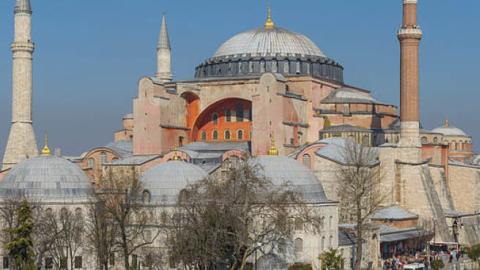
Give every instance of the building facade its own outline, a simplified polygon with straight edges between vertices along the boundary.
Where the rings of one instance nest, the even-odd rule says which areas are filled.
[[[431,130],[421,127],[419,111],[419,49],[422,32],[416,21],[417,0],[403,0],[403,21],[397,34],[400,44],[400,107],[376,100],[368,90],[348,84],[343,75],[344,67],[326,54],[307,36],[276,26],[269,11],[265,25],[235,35],[220,46],[214,55],[198,65],[191,80],[173,81],[170,37],[165,16],[162,21],[157,49],[157,69],[155,75],[140,78],[136,96],[133,100],[131,112],[122,117],[122,128],[114,133],[112,143],[91,149],[77,157],[35,157],[37,152],[31,124],[31,96],[32,88],[31,59],[33,48],[30,36],[31,7],[29,0],[17,0],[15,12],[15,41],[11,48],[14,54],[12,132],[22,133],[9,138],[0,179],[0,189],[13,191],[12,181],[30,182],[18,170],[33,170],[41,160],[47,174],[59,165],[49,159],[61,160],[64,168],[73,164],[83,172],[81,182],[87,181],[92,188],[101,183],[106,172],[132,170],[141,175],[151,199],[175,200],[186,185],[201,178],[221,174],[227,163],[249,156],[262,165],[265,173],[273,182],[287,180],[297,185],[322,189],[316,196],[317,206],[327,220],[328,228],[316,235],[308,235],[300,230],[296,233],[294,246],[300,251],[287,258],[272,253],[260,260],[259,265],[272,265],[272,261],[282,266],[306,262],[319,269],[318,254],[329,248],[341,247],[350,261],[353,255],[348,231],[339,232],[338,223],[347,218],[338,211],[339,189],[338,170],[349,165],[343,154],[348,141],[370,148],[377,154],[374,166],[380,166],[383,176],[381,184],[387,192],[386,207],[400,207],[410,218],[386,217],[382,220],[396,220],[395,226],[377,221],[377,225],[398,227],[371,233],[367,242],[371,243],[365,263],[376,267],[382,235],[404,234],[406,229],[417,232],[418,222],[435,221],[438,239],[453,241],[452,219],[468,224],[456,240],[466,244],[477,243],[480,236],[474,222],[480,206],[480,159],[473,151],[472,137],[446,122],[444,126]],[[58,183],[70,179],[73,175],[66,175]],[[49,179],[42,179],[37,185],[47,184]],[[71,194],[66,192],[62,196],[67,201]]]

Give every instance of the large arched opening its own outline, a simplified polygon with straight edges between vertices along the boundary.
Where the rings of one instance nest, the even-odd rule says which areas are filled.
[[[252,105],[251,101],[237,98],[230,98],[228,99],[221,100],[211,105],[202,112],[201,112],[192,129],[192,141],[219,142],[224,142],[233,141],[237,142],[242,141],[250,141],[251,133]]]

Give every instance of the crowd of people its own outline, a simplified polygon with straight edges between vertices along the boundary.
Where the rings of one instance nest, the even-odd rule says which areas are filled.
[[[405,265],[410,264],[419,263],[424,265],[426,269],[431,269],[432,262],[436,260],[442,260],[442,261],[446,268],[444,269],[449,269],[448,265],[459,263],[463,255],[461,251],[456,249],[451,250],[441,251],[420,252],[408,253],[404,255],[399,255],[397,254],[383,261],[383,268],[386,270],[403,270]]]

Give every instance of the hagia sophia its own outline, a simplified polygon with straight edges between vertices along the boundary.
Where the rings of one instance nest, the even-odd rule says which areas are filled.
[[[347,259],[351,244],[345,236],[346,225],[339,210],[339,191],[338,169],[349,164],[341,154],[347,140],[374,149],[383,174],[382,187],[389,191],[384,210],[371,219],[380,225],[378,248],[371,249],[369,258],[391,253],[403,241],[421,229],[420,224],[434,223],[436,240],[466,244],[480,243],[479,217],[480,201],[480,155],[473,153],[473,138],[447,121],[433,130],[424,129],[419,119],[419,48],[423,33],[417,22],[417,0],[403,0],[403,20],[397,33],[400,44],[400,107],[377,100],[368,89],[350,85],[343,75],[344,67],[332,56],[328,56],[306,36],[283,28],[274,21],[269,8],[266,22],[257,28],[238,33],[220,45],[214,55],[198,64],[191,80],[173,81],[171,47],[166,18],[162,19],[157,49],[157,69],[155,75],[139,79],[137,95],[132,101],[132,108],[121,118],[122,128],[112,133],[113,142],[86,151],[79,156],[63,156],[51,152],[46,141],[39,153],[32,123],[32,66],[34,47],[31,36],[32,10],[30,0],[16,0],[15,15],[15,34],[11,49],[13,54],[12,123],[0,173],[0,201],[13,194],[31,196],[54,207],[85,205],[106,171],[132,169],[139,173],[153,204],[161,207],[159,202],[174,204],[180,192],[188,184],[225,170],[225,163],[248,155],[264,168],[264,174],[275,183],[290,182],[311,195],[329,223],[318,236],[297,231],[294,239],[295,253],[282,259],[287,263],[307,262],[320,269],[318,254],[329,248],[343,248]],[[463,224],[457,233],[452,230],[454,222]]]

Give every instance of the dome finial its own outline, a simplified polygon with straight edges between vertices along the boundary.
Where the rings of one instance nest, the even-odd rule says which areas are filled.
[[[271,135],[271,146],[269,150],[268,151],[268,155],[271,156],[278,156],[278,150],[275,145],[275,141],[273,133]]]
[[[174,155],[173,159],[174,161],[179,160],[180,160],[182,159],[178,156],[177,151],[178,150],[176,146],[174,149]]]
[[[275,25],[272,19],[271,18],[271,13],[270,0],[268,2],[268,13],[267,20],[265,24],[265,28],[268,29],[272,29],[276,26]]]
[[[48,146],[48,137],[47,133],[45,133],[44,142],[44,146],[41,152],[42,156],[50,156],[51,154],[51,152]]]
[[[449,126],[449,121],[447,116],[445,120],[445,125],[444,125],[447,129]]]

